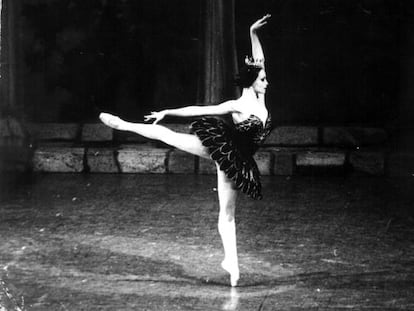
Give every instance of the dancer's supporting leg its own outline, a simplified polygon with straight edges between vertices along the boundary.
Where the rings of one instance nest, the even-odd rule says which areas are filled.
[[[221,266],[230,274],[231,286],[236,286],[239,278],[239,272],[236,237],[235,214],[237,191],[234,187],[234,183],[226,176],[224,172],[220,170],[217,164],[218,192],[220,208],[218,223],[218,228],[222,241],[224,249],[224,259]]]
[[[115,129],[125,131],[130,131],[150,139],[159,140],[171,146],[195,155],[205,158],[210,158],[206,147],[203,146],[199,138],[196,135],[175,132],[161,125],[140,123],[134,123],[125,121],[113,115],[106,113],[101,113],[99,117],[104,124]]]
[[[222,240],[224,249],[225,257],[222,263],[223,268],[230,273],[232,286],[236,286],[239,278],[239,273],[237,253],[235,223],[234,219],[237,191],[233,187],[233,183],[217,166],[218,184],[218,190],[220,207],[218,227]],[[115,129],[134,132],[147,138],[159,140],[165,143],[182,150],[204,158],[210,158],[207,148],[203,146],[198,137],[194,135],[174,132],[163,126],[159,125],[126,122],[115,116],[103,112],[100,116],[101,121],[106,125]]]

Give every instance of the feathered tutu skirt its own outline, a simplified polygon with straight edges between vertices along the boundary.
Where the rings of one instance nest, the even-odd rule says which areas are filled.
[[[257,148],[249,138],[236,130],[234,126],[229,125],[221,119],[209,117],[205,117],[196,121],[191,124],[191,130],[201,141],[204,146],[207,147],[211,159],[215,161],[228,178],[232,180],[237,188],[254,199],[262,199],[261,189],[260,174],[256,163],[253,156]]]

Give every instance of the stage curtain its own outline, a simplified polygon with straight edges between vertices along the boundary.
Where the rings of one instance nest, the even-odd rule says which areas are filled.
[[[220,103],[225,100],[231,99],[238,95],[238,89],[234,84],[234,78],[237,72],[237,57],[235,39],[235,0],[204,0],[201,6],[201,18],[202,24],[200,30],[201,43],[199,77],[197,97],[197,101],[201,104],[207,105]]]
[[[20,56],[19,43],[19,31],[18,33],[19,22],[16,18],[16,15],[20,9],[21,2],[18,0],[1,0],[1,41],[0,58],[1,62],[0,71],[1,76],[0,81],[0,106],[1,104],[0,114],[4,115],[20,113],[22,109],[20,101],[21,95],[17,91],[18,68],[19,70],[18,57]]]

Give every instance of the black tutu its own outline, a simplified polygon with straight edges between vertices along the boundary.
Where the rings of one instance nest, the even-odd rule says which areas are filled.
[[[221,119],[209,117],[210,118],[203,118],[192,123],[191,126],[192,132],[199,137],[203,145],[208,148],[211,159],[218,163],[220,169],[225,173],[228,178],[232,180],[237,188],[254,199],[262,199],[261,189],[260,174],[256,163],[253,156],[259,147],[259,143],[263,141],[270,131],[268,123],[264,128],[260,119],[252,115],[249,119],[241,123],[229,125]]]

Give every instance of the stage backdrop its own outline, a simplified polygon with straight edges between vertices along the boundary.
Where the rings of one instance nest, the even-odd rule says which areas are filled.
[[[21,109],[26,120],[40,122],[95,122],[99,110],[111,111],[131,120],[140,120],[147,111],[187,105],[215,103],[238,94],[231,80],[244,56],[250,53],[248,30],[250,23],[265,13],[270,13],[273,17],[261,34],[266,56],[267,71],[270,83],[268,103],[277,124],[317,124],[403,126],[412,124],[414,91],[411,86],[414,81],[413,1],[375,0],[325,1],[291,0],[222,1],[206,0],[89,0],[16,0],[13,15],[14,35],[11,43],[15,50],[14,94],[12,106]]]

